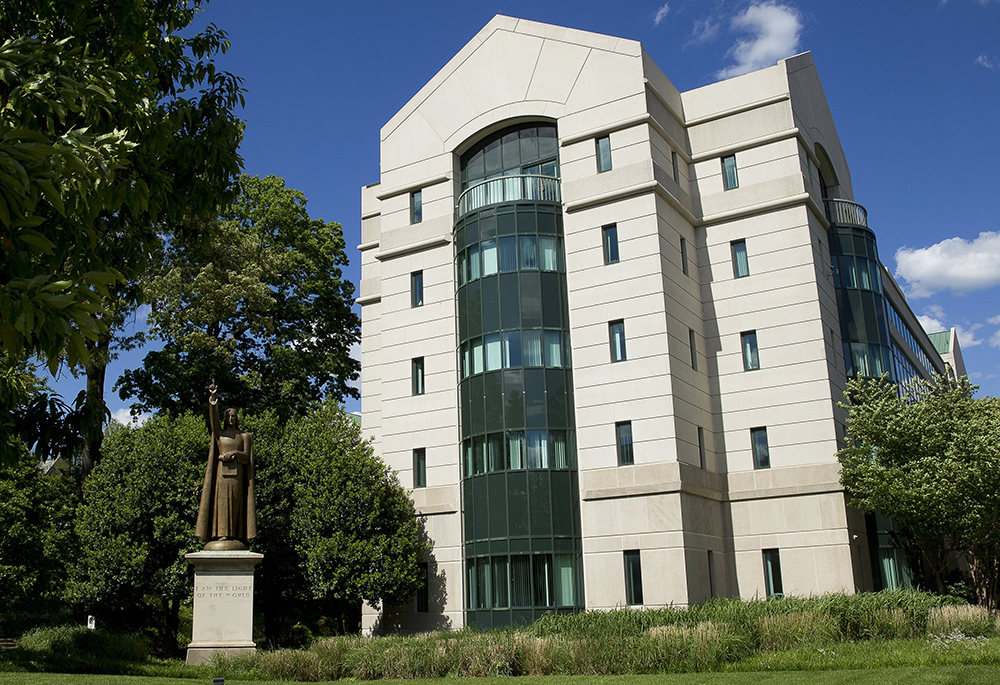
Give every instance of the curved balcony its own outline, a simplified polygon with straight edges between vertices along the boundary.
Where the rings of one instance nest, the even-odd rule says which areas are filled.
[[[840,199],[827,199],[825,202],[825,208],[827,217],[831,224],[857,227],[864,228],[868,228],[867,219],[867,211],[862,205],[848,200]]]
[[[468,188],[460,195],[456,209],[457,219],[466,214],[492,205],[520,201],[560,203],[561,199],[559,179],[555,177],[529,174],[503,176],[482,181]]]

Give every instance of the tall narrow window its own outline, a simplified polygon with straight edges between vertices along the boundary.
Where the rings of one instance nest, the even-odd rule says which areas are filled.
[[[611,362],[617,362],[627,360],[626,351],[624,325],[623,319],[618,321],[609,322],[609,335],[611,351]]]
[[[626,600],[627,605],[643,605],[642,579],[640,550],[629,550],[623,552],[624,560]]]
[[[604,136],[596,139],[597,169],[599,173],[611,170],[612,166],[610,140],[609,136]]]
[[[713,599],[716,595],[714,565],[714,556],[712,550],[708,550],[707,553],[708,580],[709,586],[709,597]]]
[[[413,488],[419,488],[426,487],[426,453],[424,448],[417,448],[412,451],[413,459]]]
[[[763,559],[765,589],[767,597],[775,596],[779,597],[783,596],[782,578],[781,575],[779,549],[767,549],[762,551]]]
[[[688,257],[687,250],[687,242],[685,238],[681,237],[680,240],[680,248],[682,271],[685,276],[689,275]]]
[[[698,438],[699,458],[700,468],[704,470],[707,469],[707,453],[704,429],[698,426],[697,431]]]
[[[424,385],[424,357],[412,359],[411,369],[412,395],[423,395],[425,390]]]
[[[619,422],[615,424],[616,436],[616,446],[619,465],[630,465],[634,464],[634,460],[632,430],[631,421],[626,422]]]
[[[423,275],[422,271],[417,271],[412,273],[411,274],[411,307],[415,308],[423,306],[424,302],[423,293]]]
[[[751,429],[751,439],[754,463],[754,469],[765,469],[770,468],[769,450],[766,426]]]
[[[734,278],[742,278],[750,275],[748,263],[746,244],[745,240],[740,240],[731,242],[732,259]]]
[[[743,359],[743,363],[745,371],[758,370],[760,367],[759,361],[757,339],[755,331],[749,331],[741,333],[741,344]]]
[[[605,264],[610,264],[619,262],[619,255],[617,231],[617,226],[613,224],[602,227],[602,238]]]
[[[730,190],[738,187],[738,180],[735,154],[722,158],[722,171],[725,190]]]
[[[696,343],[696,335],[693,329],[689,329],[689,341],[691,368],[696,371],[698,370],[698,365],[697,356],[698,358]]]
[[[678,155],[676,151],[672,149],[671,154],[672,169],[673,175],[673,180],[679,184],[680,180],[679,173],[679,166]]]
[[[420,223],[422,220],[422,190],[418,190],[411,193],[410,198],[410,224]]]
[[[416,612],[429,612],[429,563],[418,563],[419,573],[419,583],[416,595]]]

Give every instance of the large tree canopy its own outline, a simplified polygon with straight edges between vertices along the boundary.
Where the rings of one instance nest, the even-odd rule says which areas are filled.
[[[0,245],[0,344],[17,359],[41,353],[54,370],[63,358],[72,366],[88,359],[87,344],[109,330],[101,315],[110,288],[139,274],[158,243],[156,224],[173,225],[231,198],[230,187],[242,164],[237,152],[243,126],[232,111],[242,100],[241,80],[216,68],[211,58],[228,47],[225,35],[212,26],[200,33],[181,38],[203,0],[80,0],[68,3],[45,0],[7,0],[0,15]]]
[[[980,601],[995,610],[1000,602],[1000,411],[1000,401],[993,397],[975,399],[976,388],[964,377],[956,381],[942,375],[930,382],[921,380],[910,395],[901,397],[885,376],[879,382],[861,379],[849,381],[846,393],[850,444],[837,454],[842,465],[841,479],[855,506],[892,517],[909,532],[920,549],[941,591],[945,571],[958,558],[968,552]]]
[[[147,320],[153,333],[165,342],[163,349],[146,354],[142,368],[125,372],[117,387],[122,398],[136,397],[140,408],[177,412],[203,408],[206,384],[211,377],[226,391],[228,402],[252,413],[271,408],[283,421],[326,396],[339,399],[357,392],[348,382],[357,377],[359,363],[348,355],[359,336],[359,320],[351,309],[354,284],[342,277],[341,267],[348,263],[340,224],[309,218],[303,193],[286,187],[282,178],[241,176],[237,199],[216,218],[198,221],[198,231],[174,234],[166,247],[162,264],[152,272],[145,290],[153,309]]]

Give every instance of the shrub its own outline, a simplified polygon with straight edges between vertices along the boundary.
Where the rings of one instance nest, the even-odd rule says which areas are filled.
[[[957,630],[967,637],[989,637],[996,636],[998,632],[997,620],[985,607],[979,606],[960,605],[938,607],[930,610],[928,620],[928,633],[932,635],[948,635]]]
[[[33,652],[41,656],[54,656],[64,659],[86,659],[142,662],[148,660],[149,652],[147,643],[137,634],[125,633],[116,633],[100,630],[90,630],[81,626],[64,626],[62,627],[38,629],[28,632],[18,640],[18,645],[21,650]]]

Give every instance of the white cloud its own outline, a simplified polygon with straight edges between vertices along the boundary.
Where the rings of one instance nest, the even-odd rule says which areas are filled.
[[[988,323],[996,325],[1000,325],[1000,315],[996,316],[995,316],[988,319]]]
[[[1000,68],[1000,60],[990,57],[985,53],[981,53],[974,61],[974,63],[990,69],[995,69]]]
[[[112,413],[112,421],[125,425],[143,426],[152,416],[150,413],[145,412],[134,418],[130,415],[130,410],[125,408],[121,408]]]
[[[717,78],[728,78],[773,65],[778,60],[796,53],[799,49],[799,39],[802,28],[799,10],[789,5],[770,1],[751,4],[745,11],[735,16],[731,22],[731,28],[736,31],[752,34],[748,39],[739,38],[726,55],[735,58],[735,64],[717,72]]]
[[[896,267],[895,276],[907,280],[907,296],[914,298],[927,297],[936,292],[946,290],[959,294],[991,287],[1000,283],[1000,232],[982,232],[976,239],[969,241],[959,237],[950,238],[926,248],[901,248],[895,253]]]
[[[959,341],[960,347],[965,348],[975,347],[982,344],[985,340],[975,337],[976,331],[982,327],[982,324],[975,324],[967,328],[957,324],[955,326]]]
[[[926,333],[941,332],[939,331],[951,330],[939,319],[925,315],[921,315],[916,318]]]
[[[664,3],[656,12],[654,18],[654,26],[658,26],[666,17],[669,12],[669,3]]]
[[[1000,348],[1000,330],[998,330],[990,337],[989,342],[989,346],[996,348]]]
[[[945,323],[947,319],[945,312],[939,305],[930,305],[924,310],[924,314],[916,317],[926,333],[932,333],[951,330],[952,326]],[[959,343],[962,348],[974,347],[983,344],[984,340],[975,336],[976,332],[983,326],[980,322],[967,327],[960,324],[954,325],[959,339]]]
[[[720,22],[710,17],[700,20],[696,20],[693,24],[692,34],[686,45],[696,45],[708,42],[714,39],[718,34],[720,26]]]

